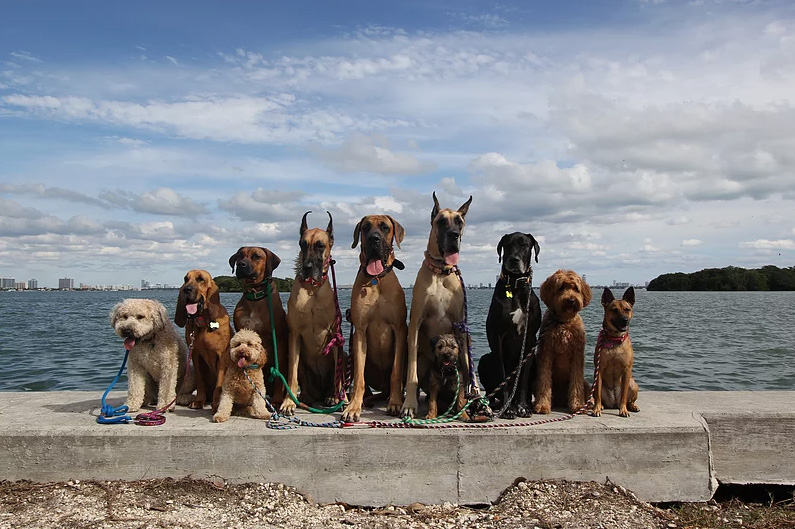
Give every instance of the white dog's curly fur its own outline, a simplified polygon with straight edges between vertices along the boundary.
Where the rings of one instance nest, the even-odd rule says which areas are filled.
[[[156,401],[157,408],[161,409],[174,401],[178,387],[182,393],[176,403],[183,405],[190,401],[190,393],[184,394],[189,389],[180,387],[185,374],[187,355],[187,347],[184,341],[179,335],[168,317],[164,306],[156,300],[131,298],[121,301],[112,308],[110,314],[110,323],[117,335],[125,340],[125,347],[129,346],[128,375],[128,394],[126,404],[131,412],[138,411],[142,406],[151,404]]]

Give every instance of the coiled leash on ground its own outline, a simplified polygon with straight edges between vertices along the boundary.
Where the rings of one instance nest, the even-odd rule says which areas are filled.
[[[123,361],[119,370],[115,377],[105,391],[101,399],[101,407],[100,414],[95,421],[100,424],[124,424],[129,423],[133,419],[127,414],[129,407],[125,405],[118,407],[109,406],[106,402],[107,396],[118,381],[124,370],[129,356],[129,350],[125,348],[125,355]]]

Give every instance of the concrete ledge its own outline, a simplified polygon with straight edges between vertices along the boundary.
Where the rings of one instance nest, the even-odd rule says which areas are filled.
[[[513,428],[424,430],[355,428],[339,430],[304,427],[287,431],[269,430],[262,421],[236,417],[224,424],[211,423],[211,412],[178,408],[161,427],[96,424],[101,392],[47,392],[39,393],[0,393],[0,477],[11,480],[56,481],[71,479],[131,480],[152,478],[220,476],[233,482],[282,482],[296,487],[321,502],[340,501],[361,505],[408,504],[412,502],[491,503],[516,478],[612,481],[633,491],[645,501],[705,501],[711,497],[718,483],[795,483],[795,413],[787,404],[795,400],[795,392],[641,392],[639,403],[642,411],[627,419],[618,417],[615,410],[607,410],[601,418],[580,416],[569,421]],[[335,417],[301,414],[308,420],[323,422]],[[111,404],[121,404],[124,393],[111,393]],[[370,411],[365,419],[393,419]]]

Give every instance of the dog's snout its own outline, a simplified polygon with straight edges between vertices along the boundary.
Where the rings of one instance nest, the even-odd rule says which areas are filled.
[[[183,285],[183,293],[187,295],[191,294],[193,291],[194,290],[193,286],[189,285],[185,285],[184,287]]]

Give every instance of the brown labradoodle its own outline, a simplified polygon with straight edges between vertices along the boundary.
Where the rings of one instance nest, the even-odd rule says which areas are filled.
[[[232,337],[230,353],[231,361],[228,365],[223,383],[221,397],[217,411],[212,418],[216,422],[224,422],[228,420],[234,408],[241,415],[262,419],[268,419],[272,416],[268,410],[264,399],[265,391],[263,368],[267,361],[267,354],[257,333],[248,329],[241,329]]]
[[[535,405],[534,413],[548,414],[553,406],[567,405],[570,414],[580,410],[585,404],[588,385],[584,377],[585,347],[586,342],[585,327],[579,312],[591,302],[592,291],[577,273],[567,270],[558,270],[544,281],[540,288],[540,296],[547,308],[542,319],[537,350],[537,370],[534,388]]]

